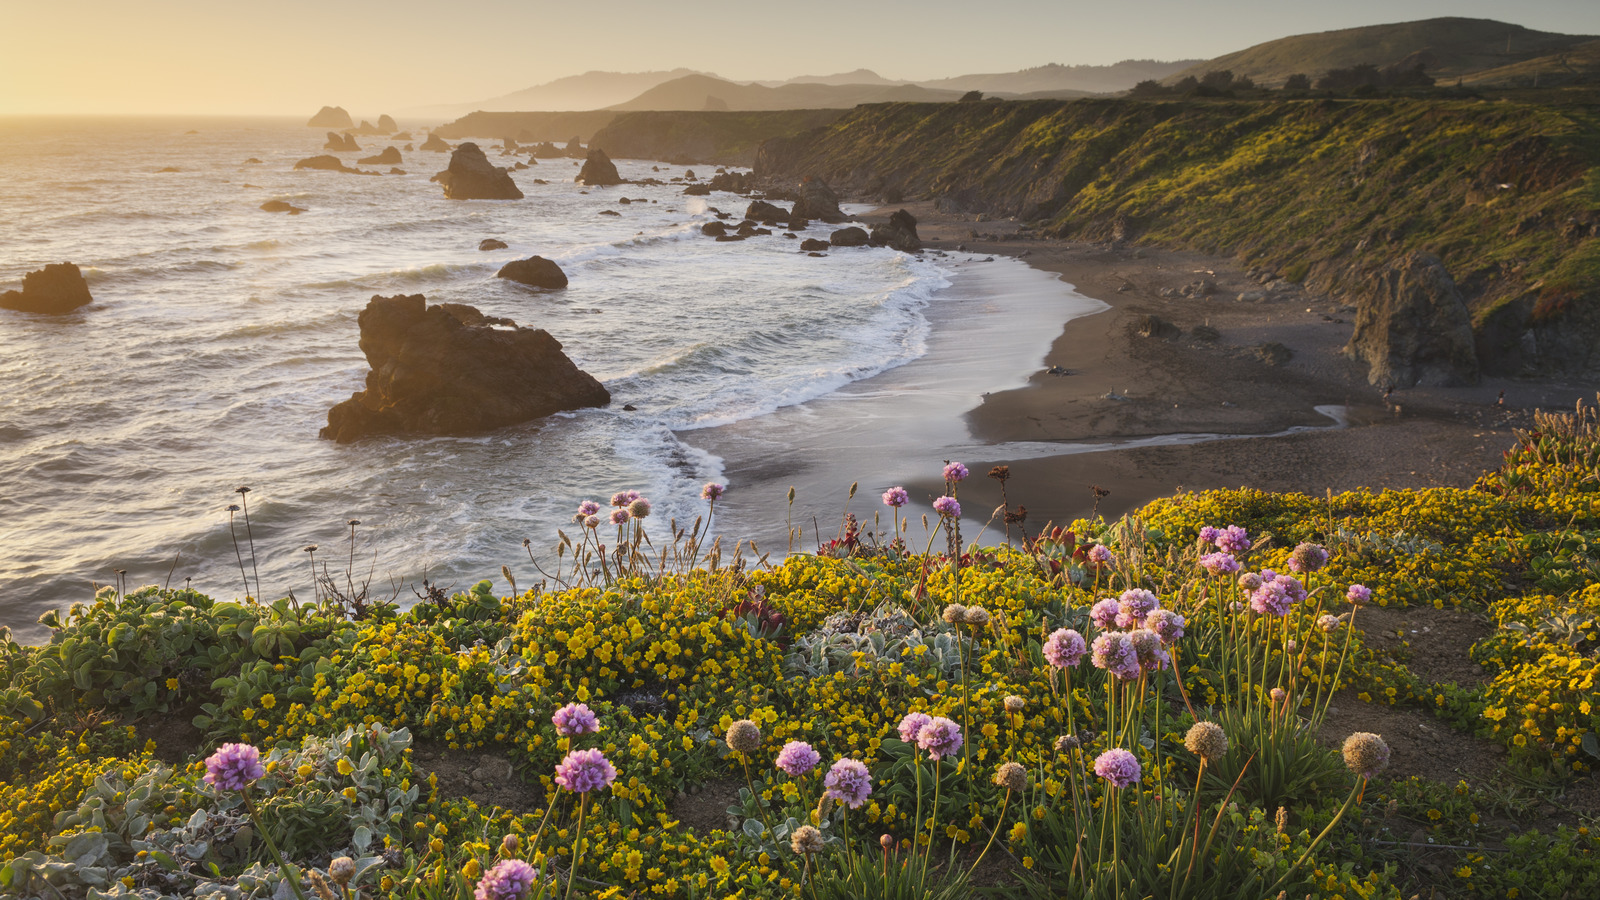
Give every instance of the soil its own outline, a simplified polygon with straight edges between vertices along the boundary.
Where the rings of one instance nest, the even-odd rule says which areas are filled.
[[[730,778],[711,779],[698,787],[697,793],[681,793],[669,806],[669,815],[678,821],[681,826],[702,834],[718,829],[730,828],[727,809],[737,801],[740,789],[745,786],[743,780]]]
[[[201,750],[204,733],[194,726],[192,720],[200,711],[197,703],[164,715],[155,716],[133,723],[140,737],[155,743],[154,756],[163,762],[174,766],[186,763]]]
[[[1469,657],[1470,647],[1495,631],[1495,625],[1483,614],[1468,609],[1421,607],[1410,608],[1369,606],[1358,613],[1354,621],[1364,634],[1364,643],[1369,648],[1403,662],[1412,673],[1432,684],[1454,683],[1466,687],[1482,684],[1492,679],[1491,675]]]
[[[504,752],[496,748],[485,748],[474,750],[451,750],[443,742],[421,741],[413,746],[412,762],[419,776],[423,781],[431,774],[437,776],[441,796],[466,798],[483,808],[497,807],[517,813],[539,813],[545,809],[544,791],[540,785],[527,783]]]

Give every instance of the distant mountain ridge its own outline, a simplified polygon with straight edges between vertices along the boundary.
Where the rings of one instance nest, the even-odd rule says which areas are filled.
[[[1289,36],[1256,45],[1194,65],[1161,79],[1169,85],[1189,76],[1199,78],[1209,71],[1230,70],[1236,77],[1247,76],[1263,86],[1278,87],[1292,74],[1305,74],[1314,79],[1329,70],[1371,64],[1381,68],[1405,62],[1424,61],[1426,73],[1437,79],[1451,79],[1551,55],[1596,40],[1596,36],[1570,35],[1538,31],[1496,20],[1447,17]]]
[[[914,85],[791,83],[773,87],[756,84],[742,84],[704,75],[688,75],[656,86],[630,100],[608,108],[621,111],[725,110],[748,111],[849,108],[865,103],[892,102],[945,102],[959,99],[961,92],[932,90]]]
[[[976,74],[919,82],[923,87],[961,91],[979,90],[985,93],[1026,95],[1050,92],[1114,93],[1126,90],[1143,80],[1159,80],[1197,64],[1201,60],[1185,60],[1170,62],[1151,60],[1124,60],[1110,65],[1075,65],[1049,64],[1008,73]]]

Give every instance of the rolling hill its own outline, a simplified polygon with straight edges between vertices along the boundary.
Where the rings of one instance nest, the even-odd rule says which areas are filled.
[[[1401,23],[1369,26],[1286,37],[1263,43],[1189,67],[1162,80],[1172,84],[1187,76],[1199,77],[1208,71],[1229,70],[1236,76],[1248,76],[1264,86],[1279,86],[1290,74],[1303,73],[1314,77],[1329,70],[1367,64],[1383,67],[1409,60],[1424,61],[1427,73],[1442,81],[1554,54],[1594,40],[1595,36],[1569,35],[1537,31],[1495,20],[1448,17]]]
[[[769,87],[758,84],[739,84],[704,75],[694,74],[675,79],[652,88],[632,99],[608,108],[620,111],[653,110],[737,110],[748,111],[802,109],[834,109],[849,108],[865,103],[894,102],[941,102],[959,99],[961,92],[932,90],[914,85],[838,85],[807,83]]]
[[[990,94],[1031,95],[1066,92],[1091,93],[1113,93],[1126,90],[1147,79],[1158,80],[1198,64],[1200,60],[1186,60],[1170,62],[1151,60],[1126,60],[1110,65],[1073,65],[1049,64],[1008,73],[974,74],[921,82],[924,87],[965,92],[975,90]]]

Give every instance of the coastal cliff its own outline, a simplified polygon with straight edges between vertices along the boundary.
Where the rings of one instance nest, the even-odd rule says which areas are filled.
[[[1361,305],[1377,272],[1412,251],[1436,254],[1453,277],[1471,314],[1477,361],[1490,374],[1600,371],[1600,156],[1595,150],[1600,118],[1592,106],[1465,99],[1291,99],[1260,102],[1158,102],[1102,100],[873,105],[854,108],[829,125],[763,144],[755,161],[757,175],[774,178],[821,177],[845,193],[888,201],[925,199],[957,214],[1021,218],[1040,236],[1085,240],[1122,240],[1232,256]]]

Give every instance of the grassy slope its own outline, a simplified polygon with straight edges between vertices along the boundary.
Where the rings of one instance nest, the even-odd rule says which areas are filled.
[[[1391,65],[1422,51],[1434,58],[1427,71],[1437,78],[1444,79],[1552,53],[1593,38],[1535,31],[1520,26],[1491,20],[1448,17],[1411,22],[1379,25],[1291,36],[1267,42],[1190,67],[1165,79],[1170,83],[1190,75],[1198,77],[1211,70],[1228,70],[1271,85],[1281,84],[1290,74],[1303,73],[1314,77],[1333,68],[1345,68],[1361,64]]]
[[[508,138],[524,142],[547,141],[564,144],[575,135],[586,144],[596,132],[615,118],[617,113],[606,111],[560,112],[494,112],[478,111],[434,129],[440,136],[452,140],[471,137],[499,140]]]
[[[763,174],[816,175],[852,189],[956,200],[971,209],[1032,219],[1051,234],[1099,240],[1119,232],[1171,246],[1240,256],[1338,293],[1353,290],[1370,270],[1411,249],[1437,253],[1465,288],[1486,339],[1492,369],[1506,341],[1490,314],[1514,301],[1523,326],[1592,307],[1600,290],[1600,116],[1589,106],[1429,99],[1319,100],[1251,102],[1147,102],[1116,100],[925,105],[899,104],[858,108],[819,132],[767,146],[757,164]]]
[[[842,114],[843,110],[784,110],[780,111],[728,112],[719,111],[631,112],[618,114],[616,119],[595,133],[591,142],[614,158],[650,159],[682,164],[750,165],[761,142],[771,138],[792,136],[830,123]]]
[[[1466,85],[1529,87],[1536,83],[1547,86],[1600,81],[1600,40],[1592,40],[1551,54],[1474,73],[1463,79]]]

